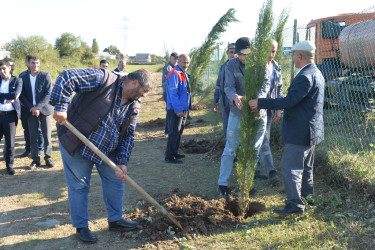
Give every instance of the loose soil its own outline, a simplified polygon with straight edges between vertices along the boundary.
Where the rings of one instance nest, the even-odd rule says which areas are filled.
[[[108,231],[107,216],[102,196],[101,181],[95,168],[93,172],[89,200],[90,229],[97,235],[99,240],[95,245],[95,249],[110,249],[149,248],[153,247],[164,248],[176,248],[180,246],[175,238],[189,240],[231,230],[243,222],[238,215],[237,199],[231,197],[227,199],[218,197],[216,191],[219,168],[219,159],[225,144],[221,129],[212,130],[213,123],[202,116],[194,114],[208,108],[202,105],[195,105],[194,111],[190,112],[193,119],[189,120],[181,140],[181,151],[187,155],[182,164],[168,164],[164,162],[164,155],[167,139],[164,134],[165,116],[165,104],[161,98],[161,73],[154,73],[156,86],[146,99],[144,98],[141,114],[138,120],[135,145],[129,164],[128,175],[162,205],[181,223],[183,230],[178,229],[168,218],[148,203],[132,188],[127,185],[124,201],[124,218],[139,221],[139,229],[125,233],[113,233]],[[54,168],[47,168],[43,165],[32,172],[27,167],[32,161],[28,158],[16,158],[14,164],[16,173],[13,177],[6,174],[4,160],[0,164],[0,246],[4,249],[52,249],[71,249],[75,248],[90,249],[90,247],[79,241],[71,224],[64,173],[58,147],[56,130],[53,130],[53,160],[57,163]],[[16,141],[16,155],[23,153],[24,145],[22,126],[18,123]],[[263,211],[265,204],[253,201],[249,206],[248,216]],[[235,184],[234,176],[230,176],[231,185]]]

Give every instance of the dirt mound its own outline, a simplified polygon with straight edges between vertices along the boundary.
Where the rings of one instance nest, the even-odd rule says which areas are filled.
[[[138,123],[137,125],[138,127],[147,128],[164,127],[166,122],[167,121],[163,118],[157,118],[157,119],[149,121],[149,122]]]
[[[222,137],[216,141],[212,142],[208,140],[204,139],[200,140],[192,139],[191,140],[182,142],[180,146],[181,150],[186,153],[193,153],[202,154],[207,153],[209,152],[212,157],[216,158],[217,156],[222,154],[225,144],[225,139],[226,138]]]
[[[134,211],[128,214],[127,218],[131,220],[137,220],[139,223],[138,230],[121,234],[124,238],[141,239],[149,241],[158,241],[172,239],[175,237],[180,238],[184,238],[188,240],[198,237],[200,235],[208,235],[219,232],[217,230],[227,230],[242,222],[243,218],[238,216],[238,200],[232,197],[224,198],[217,200],[207,200],[203,197],[189,194],[186,195],[177,193],[172,196],[165,198],[159,203],[171,213],[182,226],[184,230],[180,230],[167,216],[163,214],[156,208],[147,204],[142,205],[142,207],[134,209]],[[250,202],[249,209],[246,215],[251,216],[265,209],[265,205],[258,202]]]
[[[192,105],[192,110],[199,110],[208,109],[208,107],[204,105],[196,104],[198,105]]]
[[[196,153],[201,154],[209,152],[211,148],[212,144],[209,140],[199,140],[191,139],[191,140],[181,143],[180,147],[183,152],[188,153]]]

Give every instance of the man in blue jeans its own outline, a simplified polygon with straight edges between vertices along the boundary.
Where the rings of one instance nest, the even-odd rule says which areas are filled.
[[[323,75],[314,63],[315,45],[309,41],[305,41],[295,44],[292,48],[294,66],[300,69],[297,73],[288,90],[286,97],[274,99],[268,98],[262,98],[250,100],[249,103],[251,110],[262,109],[270,109],[277,110],[284,109],[284,113],[282,131],[282,137],[285,144],[281,162],[281,169],[284,180],[285,190],[287,198],[285,207],[282,209],[276,209],[272,212],[282,215],[297,214],[303,214],[305,206],[302,198],[310,198],[314,191],[313,184],[313,167],[315,146],[321,142],[324,138],[323,105],[324,101],[324,89],[325,81]]]
[[[152,75],[146,70],[137,70],[125,76],[121,76],[104,69],[97,68],[95,69],[69,69],[64,71],[58,76],[51,94],[50,102],[54,107],[54,119],[58,122],[57,129],[62,159],[67,182],[70,211],[73,227],[75,227],[80,240],[87,243],[94,243],[98,240],[88,227],[89,216],[88,211],[88,199],[92,169],[95,164],[102,181],[103,198],[106,206],[109,226],[109,231],[126,231],[135,229],[139,223],[126,220],[122,217],[122,210],[125,185],[123,181],[127,172],[127,167],[134,143],[135,128],[140,109],[140,103],[139,98],[146,97],[152,86]],[[63,126],[67,120],[83,134],[103,153],[109,157],[122,171],[122,173],[113,171],[107,164],[88,147],[81,142],[77,137]],[[70,103],[69,101],[74,90],[76,93]]]
[[[259,111],[260,121],[255,148],[258,149],[258,159],[257,166],[254,177],[256,179],[267,179],[269,176],[270,183],[273,185],[277,185],[280,181],[273,163],[273,159],[270,144],[270,139],[271,123],[279,121],[281,117],[281,110],[263,109]],[[281,70],[278,64],[274,59],[278,46],[277,40],[272,40],[271,45],[271,51],[268,58],[265,70],[265,77],[264,82],[258,94],[258,98],[271,98],[273,99],[282,97],[282,83]],[[262,174],[260,170],[262,165],[267,172],[267,175]]]
[[[250,42],[248,37],[240,37],[235,44],[235,53],[238,56],[227,62],[225,70],[224,91],[230,105],[230,111],[228,121],[226,136],[226,144],[221,159],[221,164],[217,190],[218,194],[226,196],[230,195],[230,190],[228,187],[228,180],[231,173],[233,164],[236,154],[236,149],[239,143],[240,117],[242,113],[242,102],[241,100],[245,93],[243,84],[246,56],[250,51]]]

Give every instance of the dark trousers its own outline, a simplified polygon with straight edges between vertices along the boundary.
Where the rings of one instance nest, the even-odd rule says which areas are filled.
[[[167,147],[165,155],[165,158],[171,158],[175,156],[178,152],[179,147],[180,143],[180,139],[184,129],[183,118],[184,117],[178,117],[174,112],[174,110],[168,110],[167,113],[167,120],[168,134]]]
[[[15,142],[16,128],[18,121],[18,119],[16,111],[9,111],[3,112],[4,111],[0,112],[0,142],[2,139],[4,135],[5,139],[6,151],[5,155],[6,165],[7,168],[12,168],[13,166],[15,149],[14,151]]]
[[[22,114],[21,117],[21,124],[23,128],[24,132],[25,148],[26,151],[31,151],[31,147],[30,136],[29,128],[26,114]],[[38,139],[38,147],[39,151],[43,151],[44,149],[44,141],[42,132],[40,124],[40,122],[39,121],[38,132],[39,132]]]
[[[45,155],[44,159],[48,159],[51,158],[52,152],[52,143],[51,136],[52,128],[51,119],[52,115],[44,116],[46,115],[40,114],[39,117],[34,116],[30,115],[28,117],[28,123],[30,136],[31,148],[31,156],[33,160],[33,161],[38,162],[40,161],[40,157],[38,155],[38,137],[39,133],[38,128],[40,122],[40,128],[41,128],[44,140],[44,151]]]

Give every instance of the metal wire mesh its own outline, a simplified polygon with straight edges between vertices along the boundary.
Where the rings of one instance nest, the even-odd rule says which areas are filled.
[[[283,35],[283,48],[279,48],[283,55],[279,62],[281,66],[285,94],[297,70],[293,67],[291,47],[297,42],[305,40],[313,41],[316,46],[315,63],[324,75],[326,81],[324,113],[325,127],[325,140],[318,148],[325,153],[328,165],[340,178],[357,182],[363,187],[364,182],[369,183],[375,189],[375,99],[375,5],[359,13],[342,14],[330,17],[323,17],[313,20],[309,24],[297,25],[296,20],[294,27],[285,28]],[[206,85],[215,84],[216,77],[210,78],[205,79]],[[217,71],[212,69],[207,71],[207,77]],[[214,61],[220,58],[216,56]]]

